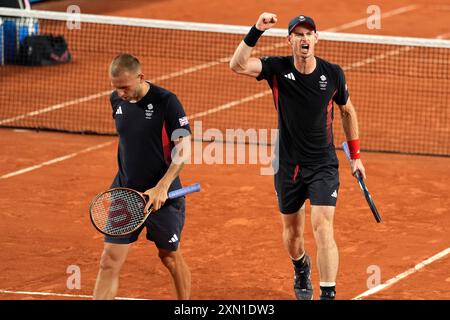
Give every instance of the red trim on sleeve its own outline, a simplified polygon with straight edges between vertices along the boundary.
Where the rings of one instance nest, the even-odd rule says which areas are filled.
[[[168,166],[170,165],[172,159],[171,158],[171,153],[172,147],[170,139],[169,139],[165,125],[165,121],[164,120],[162,128],[162,132],[161,136],[162,138],[162,142],[164,158],[165,161]]]
[[[337,91],[338,90],[335,90],[328,104],[327,109],[327,118],[326,122],[327,138],[327,143],[328,145],[332,143],[332,128],[333,112],[332,114],[333,106],[333,99]]]
[[[296,165],[294,172],[293,181],[294,182],[295,182],[299,171],[299,165]]]

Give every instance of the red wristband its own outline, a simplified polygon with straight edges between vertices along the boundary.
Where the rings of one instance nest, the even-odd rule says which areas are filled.
[[[354,139],[356,140],[347,141],[347,144],[349,148],[350,154],[350,158],[353,159],[359,159],[360,157],[360,143],[359,139]]]

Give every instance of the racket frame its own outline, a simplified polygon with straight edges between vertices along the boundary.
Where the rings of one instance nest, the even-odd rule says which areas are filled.
[[[354,175],[357,180],[360,187],[372,213],[377,223],[381,223],[381,217],[377,209],[369,191],[365,183],[361,173],[358,169]],[[346,155],[348,160],[350,161],[350,154],[347,143],[343,141],[342,146],[342,147]]]
[[[89,213],[91,221],[95,228],[101,233],[108,236],[113,237],[123,237],[131,234],[140,228],[144,224],[148,217],[153,211],[151,206],[145,215],[144,213],[144,217],[140,223],[132,230],[122,234],[110,234],[106,232],[97,226],[93,218],[92,209],[94,205],[101,196],[112,191],[117,190],[125,190],[130,191],[138,195],[142,198],[144,203],[144,208],[147,203],[147,198],[149,198],[145,194],[133,189],[125,187],[115,187],[102,192],[95,196],[91,202],[89,208]],[[199,192],[201,188],[199,183],[195,183],[195,184],[184,187],[183,188],[171,191],[168,194],[168,199],[173,199],[181,197],[194,192]]]
[[[94,220],[92,212],[92,209],[97,202],[97,200],[105,194],[109,193],[115,190],[125,190],[130,191],[138,195],[143,199],[144,205],[147,203],[146,196],[142,193],[133,189],[125,187],[115,187],[102,192],[95,196],[93,200],[91,202],[89,208],[89,215],[92,223],[95,228],[101,233],[110,237],[123,237],[129,235],[139,229],[146,220],[148,216],[152,211],[150,207],[149,211],[144,216],[141,223],[131,231],[121,234],[111,234],[107,232],[106,232],[97,226]]]

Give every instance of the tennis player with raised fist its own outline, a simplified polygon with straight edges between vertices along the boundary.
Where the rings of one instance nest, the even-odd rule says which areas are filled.
[[[334,114],[333,103],[337,104],[341,114],[344,131],[350,149],[352,172],[359,170],[365,178],[365,170],[360,158],[358,125],[356,111],[350,100],[344,73],[340,66],[329,62],[314,55],[319,38],[314,20],[310,17],[303,15],[296,16],[288,23],[287,44],[292,52],[286,56],[270,56],[259,58],[251,56],[253,49],[264,32],[277,24],[277,16],[272,13],[263,13],[236,49],[230,63],[230,69],[239,74],[254,77],[258,80],[266,80],[273,92],[274,103],[278,114],[279,148],[276,158],[278,169],[275,173],[274,181],[283,227],[282,236],[284,244],[292,261],[294,270],[294,290],[297,300],[313,300],[313,286],[311,280],[311,260],[305,251],[304,240],[305,214],[305,200],[309,199],[311,207],[311,220],[317,251],[317,262],[320,284],[320,299],[336,299],[336,280],[338,269],[338,249],[334,239],[333,221],[339,189],[338,161],[333,140],[333,122]]]

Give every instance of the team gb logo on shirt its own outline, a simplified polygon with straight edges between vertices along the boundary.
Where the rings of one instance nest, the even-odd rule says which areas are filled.
[[[153,109],[153,105],[148,103],[147,108],[145,111],[145,118],[148,119],[152,119],[153,111],[154,111]]]
[[[320,77],[319,84],[320,90],[326,90],[327,83],[327,79],[325,75],[321,75]]]

